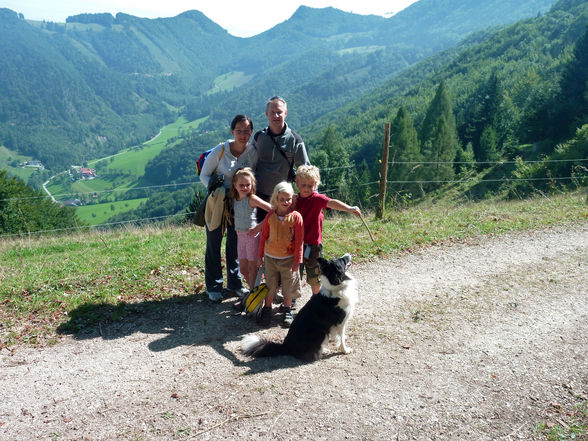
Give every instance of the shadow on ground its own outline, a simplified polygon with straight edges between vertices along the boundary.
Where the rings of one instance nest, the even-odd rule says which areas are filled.
[[[121,303],[117,305],[99,304],[84,304],[69,313],[69,321],[61,325],[57,331],[63,335],[71,335],[77,340],[100,338],[107,340],[113,340],[139,333],[159,336],[148,344],[150,351],[161,352],[184,346],[209,346],[237,366],[249,367],[247,374],[253,374],[298,366],[302,363],[292,357],[280,357],[269,359],[244,360],[225,347],[227,343],[240,341],[244,335],[262,331],[253,319],[240,314],[232,308],[232,304],[236,299],[226,299],[221,303],[212,303],[202,293],[161,300],[150,300],[137,303]],[[278,323],[281,317],[278,313],[274,315],[272,325],[274,330],[275,338],[280,339],[285,335],[285,330],[280,329]]]

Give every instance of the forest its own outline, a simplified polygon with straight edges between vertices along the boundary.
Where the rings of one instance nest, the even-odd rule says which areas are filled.
[[[109,132],[116,130],[137,141],[161,122],[170,121],[181,111],[188,119],[206,115],[200,131],[188,133],[148,163],[140,184],[155,188],[149,199],[136,209],[109,219],[111,223],[189,214],[202,196],[202,187],[197,184],[176,190],[156,186],[197,181],[193,163],[200,153],[227,138],[230,117],[239,111],[236,103],[246,103],[257,129],[266,124],[262,106],[268,91],[282,86],[288,93],[288,123],[304,137],[312,163],[320,167],[323,184],[318,190],[369,210],[376,209],[384,124],[391,122],[387,206],[400,207],[430,198],[478,199],[489,197],[524,197],[532,193],[563,190],[585,186],[588,151],[588,5],[578,0],[560,0],[549,9],[509,25],[485,27],[456,37],[442,48],[423,48],[420,56],[413,48],[404,53],[400,43],[374,50],[338,54],[334,49],[316,46],[271,69],[268,75],[256,77],[242,86],[206,97],[205,87],[193,94],[193,99],[178,99],[170,106],[174,83],[184,81],[173,75],[166,77],[167,86],[158,89],[147,74],[129,82],[128,65],[111,66],[121,80],[107,83],[111,120],[94,121]],[[77,143],[85,148],[72,148],[70,159],[84,161],[90,151],[96,156],[117,150],[113,136],[96,137],[90,129],[83,129]],[[5,146],[14,150],[27,139],[17,134],[10,124],[0,124]],[[28,111],[36,121],[62,114],[72,116],[58,107],[48,109],[39,104]],[[306,23],[315,18],[310,10],[299,10],[287,25]],[[86,30],[84,47],[100,48],[96,38],[105,39]],[[131,17],[117,17],[109,27],[124,27],[125,21],[148,25]],[[72,105],[87,111],[105,104],[105,100]],[[27,112],[4,113],[0,122],[23,117]],[[92,27],[92,17],[84,16],[71,21]],[[146,72],[156,68],[144,60],[139,69]],[[374,21],[356,24],[358,31],[374,25]],[[74,131],[85,124],[78,113],[79,123],[68,126]],[[203,20],[206,32],[218,32],[215,27]],[[143,50],[139,44],[125,48],[138,54]],[[438,4],[433,0],[416,2],[421,7]],[[54,128],[54,137],[63,141],[63,132]],[[370,43],[376,42],[384,33],[370,36]],[[269,39],[272,35],[259,35],[252,39]],[[414,57],[408,61],[401,55],[410,53]],[[110,22],[108,17],[100,16],[95,19]],[[42,142],[49,141],[44,128]],[[90,72],[98,65],[88,62]]]
[[[377,204],[378,183],[385,121],[391,123],[388,205],[402,206],[429,197],[442,197],[452,191],[453,197],[476,199],[498,194],[505,198],[526,196],[534,192],[585,186],[588,154],[588,7],[582,2],[560,2],[549,14],[520,22],[495,32],[475,34],[460,45],[422,61],[355,102],[321,118],[303,132],[312,162],[321,168],[323,184],[320,191],[372,210]],[[193,178],[193,168],[185,166],[196,146],[213,146],[209,132],[204,139],[196,133],[150,162],[145,179],[154,184],[170,170],[169,182],[184,182]],[[125,220],[147,215],[147,211],[119,216]],[[182,197],[183,192],[170,198]]]

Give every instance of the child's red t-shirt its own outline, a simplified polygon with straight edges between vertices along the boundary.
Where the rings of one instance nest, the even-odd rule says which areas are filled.
[[[304,222],[304,243],[311,245],[318,245],[322,243],[322,235],[324,214],[323,210],[331,199],[328,197],[315,191],[309,196],[305,198],[301,197],[300,194],[297,195],[296,200],[295,210],[301,214]]]

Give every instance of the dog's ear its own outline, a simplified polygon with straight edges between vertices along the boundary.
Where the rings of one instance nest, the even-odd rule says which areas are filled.
[[[351,261],[351,255],[348,253],[347,253],[341,257],[341,260],[343,260],[346,267],[348,267],[350,265]]]
[[[317,262],[320,264],[318,265],[323,265],[327,263],[327,260],[322,257],[318,257],[317,260]]]

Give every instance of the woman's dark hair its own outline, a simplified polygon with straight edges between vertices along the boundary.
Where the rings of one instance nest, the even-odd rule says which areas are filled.
[[[230,126],[231,130],[235,130],[236,125],[240,122],[244,121],[248,122],[250,126],[252,131],[253,131],[253,123],[250,117],[248,116],[239,114],[234,117],[232,121]]]

